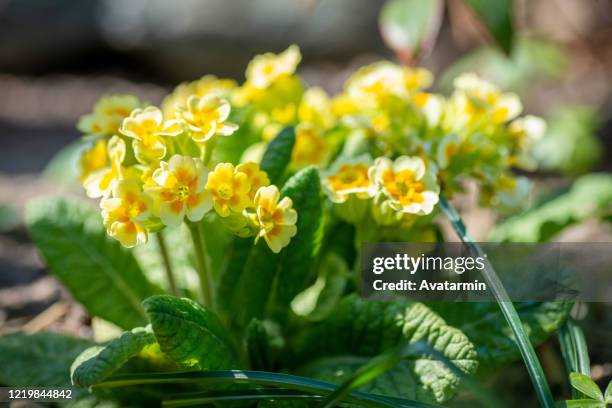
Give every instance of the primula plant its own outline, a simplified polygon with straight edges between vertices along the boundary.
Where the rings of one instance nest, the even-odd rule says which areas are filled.
[[[323,406],[430,407],[447,402],[465,385],[493,407],[496,399],[474,385],[473,376],[492,372],[523,356],[544,407],[553,401],[531,344],[540,344],[566,320],[571,304],[560,303],[511,304],[502,288],[496,294],[501,304],[459,303],[373,302],[359,297],[360,249],[363,242],[405,241],[434,242],[441,240],[438,217],[449,217],[461,238],[474,245],[448,200],[469,182],[479,185],[481,204],[508,211],[524,202],[528,184],[512,170],[534,168],[530,148],[546,129],[543,119],[523,115],[520,99],[471,73],[460,75],[450,96],[428,92],[434,77],[426,70],[383,61],[360,68],[345,82],[343,92],[333,96],[304,82],[295,72],[302,55],[294,44],[281,53],[257,55],[248,65],[244,84],[208,75],[177,87],[158,107],[128,95],[105,96],[77,124],[87,144],[79,159],[80,180],[88,197],[98,200],[98,209],[79,199],[45,198],[31,202],[26,213],[29,230],[50,269],[98,322],[106,322],[105,341],[97,343],[54,335],[12,335],[0,339],[2,350],[16,349],[24,341],[34,345],[41,360],[46,356],[54,361],[29,366],[31,385],[75,385],[82,404],[113,403],[134,406]],[[495,284],[495,272],[489,268],[484,278]]]

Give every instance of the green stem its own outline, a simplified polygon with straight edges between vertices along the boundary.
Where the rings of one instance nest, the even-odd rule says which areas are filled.
[[[202,304],[212,310],[215,310],[215,301],[212,280],[207,267],[206,256],[206,247],[203,234],[200,227],[200,223],[188,222],[194,247],[194,251],[196,256],[197,271],[199,276],[202,300]]]
[[[202,159],[205,165],[208,166],[212,158],[212,155],[217,143],[217,139],[214,135],[213,137],[206,142],[205,142],[203,146]]]
[[[461,218],[455,209],[442,195],[440,198],[440,207],[447,217],[460,238],[475,256],[482,257],[485,261],[485,267],[482,272],[485,280],[488,286],[494,295],[499,306],[504,316],[514,335],[514,339],[518,347],[531,379],[541,406],[547,408],[555,408],[555,403],[541,365],[538,359],[534,349],[528,337],[523,328],[520,318],[501,281],[497,275],[492,265],[486,257],[482,249],[469,234]]]
[[[167,280],[169,286],[170,292],[173,296],[179,296],[180,294],[175,280],[170,258],[166,243],[162,231],[161,231],[156,234],[157,241],[163,261]]]

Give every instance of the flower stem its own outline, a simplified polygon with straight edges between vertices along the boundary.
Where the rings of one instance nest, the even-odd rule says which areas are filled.
[[[202,159],[205,165],[208,166],[212,158],[212,155],[217,143],[217,139],[214,137],[210,139],[203,145],[202,158]]]
[[[206,247],[204,237],[200,227],[200,223],[188,222],[194,247],[194,251],[196,256],[197,270],[199,276],[202,301],[203,305],[213,310],[215,309],[215,303],[212,280],[207,267],[206,260]]]
[[[485,267],[482,272],[485,280],[494,295],[501,310],[514,335],[514,339],[525,363],[538,397],[541,406],[547,408],[555,408],[555,403],[541,365],[538,359],[534,349],[527,335],[524,330],[519,316],[508,294],[493,267],[486,257],[482,249],[469,234],[461,218],[453,206],[444,197],[440,196],[440,207],[447,217],[458,235],[472,253],[476,256],[482,257],[485,261]]]
[[[178,296],[180,295],[174,276],[169,254],[165,240],[162,231],[161,231],[156,234],[157,241],[163,261],[166,274],[167,281],[169,286],[170,292],[173,296]]]

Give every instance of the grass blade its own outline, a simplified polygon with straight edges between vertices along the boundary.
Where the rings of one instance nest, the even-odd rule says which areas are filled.
[[[192,406],[200,406],[203,404],[214,404],[222,402],[245,401],[272,400],[317,400],[322,398],[322,396],[314,394],[291,390],[272,388],[266,388],[262,389],[202,392],[182,394],[162,402],[162,406],[168,408]]]
[[[562,327],[559,333],[559,341],[563,358],[568,375],[573,372],[578,372],[590,377],[590,360],[587,346],[583,331],[574,319],[569,318]],[[570,387],[574,399],[582,398],[582,394],[573,387]]]
[[[328,395],[336,389],[336,385],[314,379],[287,374],[241,370],[227,370],[223,371],[199,371],[116,375],[96,385],[95,388],[106,388],[145,384],[196,383],[209,385],[216,384],[241,384],[257,386],[274,387],[282,388],[311,393],[318,395]],[[373,408],[439,408],[439,406],[415,401],[387,397],[358,391],[354,391],[346,396],[345,401]]]
[[[529,338],[523,329],[522,323],[519,316],[502,283],[490,262],[486,258],[482,249],[469,234],[460,216],[451,204],[442,196],[440,198],[440,207],[449,220],[462,241],[475,256],[482,256],[485,261],[485,267],[482,272],[485,280],[493,293],[502,312],[515,337],[515,341],[519,349],[534,387],[541,406],[545,408],[555,408],[555,403],[541,365]]]

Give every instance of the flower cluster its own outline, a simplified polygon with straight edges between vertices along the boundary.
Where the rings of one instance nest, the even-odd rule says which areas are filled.
[[[107,128],[109,132],[95,134],[90,145],[82,154],[80,162],[81,180],[89,198],[101,198],[102,218],[108,233],[126,247],[131,247],[147,242],[148,234],[166,227],[173,227],[185,222],[200,222],[206,214],[213,210],[230,232],[243,237],[263,238],[272,251],[278,252],[287,245],[296,233],[297,213],[290,198],[280,198],[279,188],[270,184],[268,176],[255,162],[247,162],[236,165],[229,163],[211,163],[210,155],[217,138],[232,135],[239,127],[228,120],[231,110],[230,102],[208,87],[209,93],[188,95],[183,99],[172,109],[165,106],[166,115],[158,107],[137,105],[131,110],[122,111],[122,120]],[[109,112],[98,107],[112,105],[117,101],[124,101],[127,97],[113,96],[101,100],[92,114],[86,116],[80,123],[103,123]]]
[[[529,154],[530,145],[546,130],[543,120],[533,116],[519,117],[523,107],[516,95],[504,92],[474,74],[464,74],[455,79],[453,92],[448,97],[426,91],[435,80],[430,72],[421,68],[411,68],[384,61],[360,68],[346,82],[342,92],[332,97],[319,87],[308,87],[296,72],[302,54],[294,44],[279,54],[267,53],[255,57],[247,66],[244,84],[208,75],[198,80],[181,84],[163,100],[161,108],[144,104],[133,96],[113,96],[102,99],[77,125],[91,143],[80,160],[81,180],[90,198],[102,198],[102,214],[109,233],[128,247],[146,241],[148,233],[184,222],[197,222],[213,210],[230,233],[243,237],[263,238],[274,253],[282,250],[296,233],[297,215],[289,198],[282,198],[258,164],[267,145],[287,125],[295,128],[295,140],[288,169],[291,173],[311,164],[319,168],[324,189],[340,216],[358,225],[371,217],[378,226],[403,226],[434,212],[441,189],[447,197],[462,189],[465,180],[474,180],[481,186],[481,201],[508,209],[520,202],[527,185],[511,173],[513,168],[532,169],[536,164]],[[218,163],[213,152],[228,145],[241,146],[242,159]],[[230,143],[221,143],[227,136],[236,139]]]

